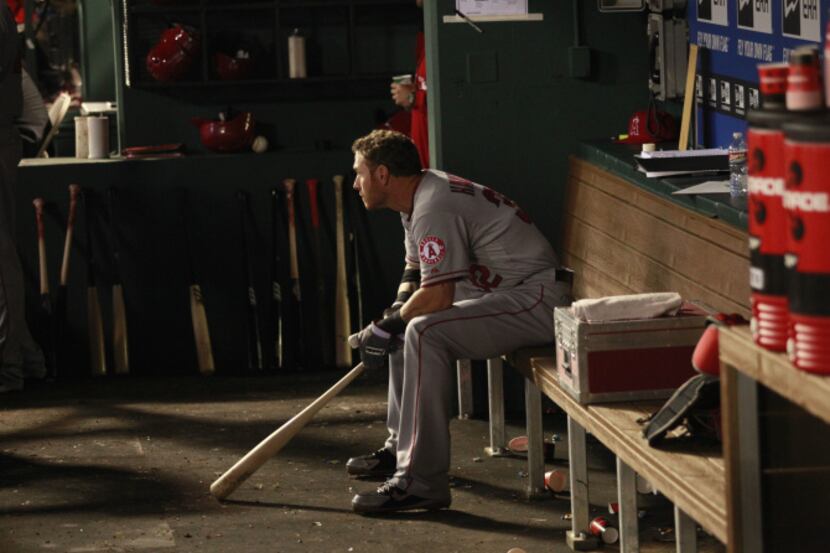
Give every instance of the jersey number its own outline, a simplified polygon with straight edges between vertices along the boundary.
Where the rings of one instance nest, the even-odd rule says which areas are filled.
[[[477,287],[489,292],[498,287],[502,280],[501,275],[494,275],[491,281],[491,272],[486,266],[473,264],[469,269],[471,282]]]
[[[513,201],[499,193],[489,188],[484,187],[482,194],[485,199],[497,207],[498,207],[503,203],[505,206],[516,209],[515,214],[524,222],[529,224],[532,222],[528,214],[523,210]]]

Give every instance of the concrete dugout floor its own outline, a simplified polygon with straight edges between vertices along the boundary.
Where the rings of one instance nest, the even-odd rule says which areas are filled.
[[[375,488],[378,483],[349,479],[343,465],[349,456],[371,452],[385,441],[385,383],[381,375],[365,375],[336,398],[274,458],[268,462],[222,504],[209,495],[209,484],[256,444],[329,387],[341,375],[332,373],[254,378],[105,379],[38,384],[21,392],[0,395],[0,553],[55,551],[75,553],[120,552],[393,552],[504,552],[515,546],[530,552],[565,552],[564,531],[570,524],[561,517],[570,510],[567,496],[531,502],[524,499],[526,461],[519,458],[490,459],[482,453],[489,440],[486,420],[453,421],[453,504],[451,510],[364,518],[351,512],[350,501],[355,491]],[[606,459],[591,472],[592,498],[600,515],[615,494],[613,464]],[[665,508],[649,511],[655,525],[670,525],[671,511]],[[670,551],[672,546],[645,538],[643,551]],[[563,446],[549,468],[567,468]],[[546,422],[548,434],[564,425],[561,416]],[[522,420],[508,427],[508,436],[523,434]]]

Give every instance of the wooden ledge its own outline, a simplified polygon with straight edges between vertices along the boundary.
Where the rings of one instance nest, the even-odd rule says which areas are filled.
[[[826,376],[808,373],[798,369],[792,364],[784,353],[778,353],[767,350],[755,344],[748,326],[736,326],[719,329],[719,338],[720,360],[779,394],[830,424],[830,376]]]

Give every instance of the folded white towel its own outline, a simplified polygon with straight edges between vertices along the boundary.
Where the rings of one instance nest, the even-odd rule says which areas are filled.
[[[631,320],[658,317],[664,315],[673,315],[677,313],[682,303],[682,297],[677,293],[671,292],[652,293],[612,296],[594,299],[585,299],[574,302],[572,308],[575,316],[580,320],[591,322],[600,322],[622,320]]]

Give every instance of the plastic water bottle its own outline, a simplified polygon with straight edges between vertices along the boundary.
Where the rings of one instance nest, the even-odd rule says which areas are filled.
[[[733,138],[728,149],[728,159],[730,174],[730,181],[729,188],[731,197],[739,197],[747,195],[747,146],[741,132],[733,132]]]

